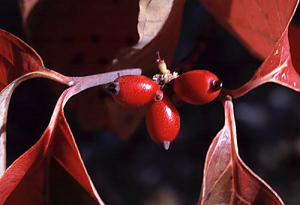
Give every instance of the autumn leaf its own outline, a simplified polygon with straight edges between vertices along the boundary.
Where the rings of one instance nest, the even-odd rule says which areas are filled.
[[[234,90],[228,90],[224,89],[224,92],[220,93],[222,97],[229,95],[235,98],[239,97],[262,84],[270,82],[277,83],[299,92],[300,90],[300,77],[298,73],[293,64],[293,61],[291,57],[289,42],[288,35],[288,31],[287,29],[276,45],[274,49],[259,68],[257,70],[252,77],[247,83],[243,85],[239,88]]]
[[[165,0],[161,1],[157,0],[139,0],[139,6],[140,10],[138,20],[137,29],[138,27],[139,41],[135,45],[130,48],[126,48],[121,50],[114,60],[110,68],[127,67],[138,67],[143,68],[143,73],[146,75],[157,73],[156,58],[155,54],[158,50],[169,67],[171,65],[179,38],[183,8],[186,0]]]
[[[94,204],[103,204],[91,181],[80,156],[78,149],[71,131],[64,115],[63,108],[70,97],[88,88],[111,82],[120,75],[133,74],[140,74],[142,70],[138,69],[125,70],[83,77],[67,77],[53,71],[45,68],[41,59],[35,51],[21,40],[6,31],[0,30],[0,40],[1,46],[0,50],[1,64],[0,70],[1,76],[0,82],[3,88],[0,93],[0,110],[1,116],[0,120],[1,152],[1,159],[0,200],[0,204],[18,204],[69,203]],[[15,88],[23,81],[35,77],[42,77],[51,79],[70,86],[60,97],[55,108],[50,122],[43,135],[38,142],[22,155],[4,172],[6,165],[5,147],[6,135],[6,126],[8,107],[11,96]]]
[[[185,2],[185,0],[148,0],[114,1],[104,2],[92,0],[86,1],[65,1],[62,5],[61,1],[44,2],[37,0],[20,1],[19,2],[23,20],[24,27],[30,42],[35,45],[43,57],[44,61],[55,65],[56,70],[63,71],[65,74],[74,76],[94,74],[98,72],[123,68],[129,68],[140,67],[147,73],[156,73],[156,57],[155,53],[159,51],[166,62],[170,65],[172,61],[175,51],[180,32],[182,13]],[[77,62],[70,62],[71,54],[76,51],[79,52],[73,56],[75,61],[77,56]],[[75,64],[88,64],[90,66],[83,69],[81,65]],[[68,45],[72,45],[73,49],[71,50],[64,48]],[[58,64],[69,62],[72,65],[60,65]],[[49,57],[56,57],[55,62]],[[47,47],[49,42],[51,42],[51,48]],[[139,57],[143,54],[146,58]],[[53,28],[60,28],[54,31]],[[38,14],[38,18],[33,18]],[[47,20],[47,24],[42,23]],[[43,41],[47,38],[47,42]]]
[[[234,90],[226,90],[225,88],[221,94],[220,98],[226,98],[226,95],[230,95],[234,98],[239,97],[262,84],[270,82],[277,83],[297,91],[300,91],[300,78],[298,72],[292,63],[298,58],[290,52],[298,52],[295,45],[292,50],[290,50],[289,32],[295,32],[295,29],[289,30],[291,20],[295,12],[299,2],[298,0],[293,0],[288,2],[284,1],[221,1],[208,1],[204,0],[201,1],[204,5],[218,21],[222,25],[242,42],[250,52],[264,61],[249,81],[238,89]],[[290,34],[290,35],[295,36],[294,34]],[[295,60],[292,59],[293,56]]]
[[[72,133],[64,115],[63,108],[70,97],[88,88],[107,83],[121,75],[132,74],[140,74],[140,69],[133,69],[107,73],[84,77],[74,77],[72,81],[68,83],[71,87],[63,92],[56,105],[49,124],[44,133],[38,142],[16,160],[12,164],[4,173],[0,179],[0,204],[41,204],[45,203],[50,204],[65,203],[94,204],[104,204],[100,198],[86,170],[80,155]]]
[[[204,167],[202,187],[200,197],[198,204],[271,204],[269,205],[278,204],[284,204],[280,198],[270,186],[260,178],[252,171],[246,165],[239,156],[237,142],[236,129],[233,106],[231,99],[227,99],[224,103],[225,115],[225,124],[223,128],[214,139],[207,153]]]
[[[46,65],[66,75],[73,76],[83,76],[95,74],[108,71],[107,67],[112,61],[117,50],[122,47],[131,46],[138,40],[137,26],[138,8],[138,4],[136,0],[126,1],[110,1],[82,0],[76,1],[68,0],[63,2],[59,0],[51,1],[28,0],[26,1],[19,1],[24,27],[29,41],[41,55]]]
[[[289,1],[281,0],[274,1],[268,0],[261,1],[251,0],[227,0],[223,1],[211,0],[199,0],[223,27],[225,28],[241,41],[250,52],[259,58],[263,60],[270,54],[278,40],[279,40],[288,26],[298,4],[298,0],[293,0]]]
[[[202,189],[199,201],[199,204],[217,204],[221,203],[228,204],[284,204],[272,188],[251,171],[239,157],[236,139],[236,132],[232,102],[228,98],[236,98],[241,96],[260,85],[269,82],[277,83],[300,92],[300,80],[298,72],[297,60],[296,55],[297,51],[295,29],[290,26],[290,22],[298,5],[298,1],[212,1],[200,0],[218,21],[224,27],[240,40],[251,53],[264,60],[253,76],[246,84],[235,90],[230,90],[224,89],[219,97],[221,101],[225,101],[224,105],[225,111],[225,126],[218,134],[212,143],[207,154],[204,171]]]
[[[0,181],[0,204],[38,204],[63,202],[68,203],[99,204],[103,204],[94,187],[86,171],[80,156],[72,134],[63,113],[63,107],[69,97],[68,95],[73,89],[71,88],[63,93],[57,104],[49,125],[40,140],[12,164],[5,172]]]
[[[72,78],[64,76],[45,68],[41,59],[39,55],[30,47],[21,40],[8,32],[0,29],[0,45],[1,43],[0,52],[0,90],[1,88],[0,97],[0,164],[0,176],[2,175],[6,167],[6,128],[7,114],[8,108],[12,93],[17,86],[23,81],[31,78],[42,77],[51,79],[64,84],[68,84],[68,82],[72,81]]]
[[[49,70],[45,68],[42,60],[40,56],[30,47],[20,39],[6,31],[0,29],[0,45],[1,43],[0,52],[0,63],[1,68],[0,73],[0,91],[9,84],[18,78],[24,75],[33,72],[37,72],[34,74],[41,74],[47,75],[49,79],[52,79],[62,83],[66,83],[66,79],[71,80],[71,78],[68,78],[56,73]]]

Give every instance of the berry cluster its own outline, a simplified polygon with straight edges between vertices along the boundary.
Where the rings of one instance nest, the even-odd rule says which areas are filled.
[[[197,105],[205,104],[215,99],[219,95],[222,84],[218,77],[206,70],[195,70],[179,75],[175,72],[171,73],[168,69],[164,61],[158,56],[158,66],[160,70],[160,73],[153,76],[153,80],[141,75],[132,75],[120,76],[106,87],[111,93],[115,101],[126,106],[142,106],[150,103],[146,115],[146,123],[148,132],[153,141],[162,145],[163,150],[168,150],[171,142],[175,139],[178,134],[180,127],[180,117],[177,110],[172,103],[164,93],[163,91],[163,87],[170,82],[173,81],[173,91],[185,102]]]

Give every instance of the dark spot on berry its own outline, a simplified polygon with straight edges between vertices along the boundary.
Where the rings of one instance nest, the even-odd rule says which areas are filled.
[[[104,56],[102,56],[98,58],[98,63],[103,65],[108,63],[108,61],[106,57]]]
[[[130,46],[134,45],[136,42],[134,38],[132,37],[128,37],[127,40],[127,45]]]
[[[71,64],[82,64],[84,61],[84,56],[80,53],[76,53],[78,54],[73,55],[70,61]]]
[[[73,41],[73,40],[70,36],[66,36],[63,38],[63,42],[66,43],[72,43]]]
[[[92,33],[89,37],[91,42],[93,43],[97,43],[100,42],[100,36],[98,34],[94,33]]]

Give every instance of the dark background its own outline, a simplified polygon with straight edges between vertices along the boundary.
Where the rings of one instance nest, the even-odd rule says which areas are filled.
[[[181,130],[176,140],[172,143],[169,151],[165,153],[152,141],[148,135],[144,121],[128,142],[121,142],[117,137],[105,130],[98,130],[91,132],[86,132],[81,129],[72,112],[66,109],[66,115],[77,142],[87,169],[100,195],[106,204],[196,204],[200,193],[205,155],[213,138],[223,126],[224,120],[223,108],[220,102],[214,101],[206,105],[196,106],[183,103],[178,109],[181,117]],[[300,109],[298,105],[300,101],[300,94],[287,88],[274,84],[265,84],[234,101],[237,128],[239,151],[242,158],[249,167],[275,189],[282,198],[286,204],[299,204],[300,198]],[[15,91],[12,97],[8,115],[7,146],[8,163],[11,163],[38,140],[47,126],[58,96],[54,94],[48,86],[47,79],[33,79],[22,83]],[[217,25],[213,33],[205,51],[199,59],[197,68],[205,68],[215,73],[223,82],[225,88],[237,88],[250,79],[252,75],[261,62],[254,57],[234,38],[223,29]],[[174,62],[175,64],[188,53],[198,35],[205,30],[205,26],[209,19],[209,15],[196,0],[189,0],[185,6],[182,32]],[[8,31],[26,41],[17,0],[0,0],[0,28]]]

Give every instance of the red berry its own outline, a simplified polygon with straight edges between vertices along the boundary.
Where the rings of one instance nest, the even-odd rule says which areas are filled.
[[[151,79],[141,75],[126,75],[118,78],[106,88],[114,95],[111,96],[115,99],[114,100],[123,105],[130,106],[141,106],[146,104],[152,101],[161,99],[163,95],[163,93],[160,89],[159,85]]]
[[[198,105],[207,103],[215,99],[219,95],[222,84],[218,77],[212,73],[208,71],[204,70],[194,70],[185,73],[174,79],[174,86],[173,88],[176,94],[185,102]]]
[[[162,100],[153,102],[148,108],[146,115],[146,123],[148,132],[154,142],[162,144],[164,149],[167,150],[169,146],[169,143],[173,141],[176,137],[179,131],[180,127],[180,117],[177,110],[171,102],[165,95]]]

